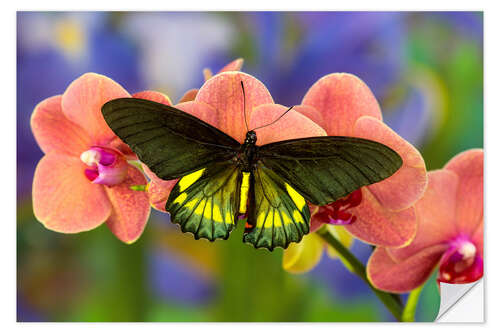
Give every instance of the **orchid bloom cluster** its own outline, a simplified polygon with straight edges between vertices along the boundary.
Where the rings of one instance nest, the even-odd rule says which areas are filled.
[[[316,231],[325,229],[348,248],[355,239],[377,246],[367,266],[368,278],[376,288],[393,292],[407,292],[425,283],[435,267],[439,267],[439,282],[463,283],[478,280],[483,273],[483,210],[482,206],[483,150],[470,150],[455,157],[441,170],[427,172],[424,160],[417,149],[384,124],[380,107],[369,87],[353,74],[335,73],[320,78],[307,92],[300,103],[279,121],[256,130],[260,145],[289,139],[316,136],[348,136],[369,139],[389,146],[403,158],[402,167],[392,176],[378,183],[366,186],[335,202],[321,207],[311,205],[311,231],[300,243],[294,244],[284,251],[283,268],[294,273],[310,271],[319,261],[324,251],[333,259],[339,255]],[[125,243],[132,243],[140,237],[148,220],[150,207],[165,212],[165,203],[177,180],[163,181],[142,164],[144,175],[136,165],[137,156],[107,127],[101,113],[101,106],[109,100],[124,97],[142,98],[173,106],[169,97],[158,92],[146,91],[131,95],[117,83],[104,76],[88,73],[75,80],[62,95],[45,99],[34,110],[31,123],[34,136],[45,155],[36,168],[33,185],[33,207],[36,218],[47,228],[61,233],[75,233],[93,229],[105,223],[114,235]],[[243,143],[247,130],[243,113],[244,100],[234,94],[244,82],[249,127],[254,128],[270,123],[289,108],[275,103],[264,84],[254,77],[240,71],[244,60],[238,59],[225,66],[215,77],[208,69],[204,71],[205,83],[201,88],[188,91],[174,106],[216,127]],[[145,191],[135,190],[147,184]]]

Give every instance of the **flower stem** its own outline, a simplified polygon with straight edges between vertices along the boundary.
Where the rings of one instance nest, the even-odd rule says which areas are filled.
[[[410,292],[408,299],[402,314],[402,321],[405,322],[414,322],[415,320],[415,314],[420,295],[423,288],[423,284],[421,286],[417,288]]]
[[[402,321],[402,304],[398,295],[384,292],[377,289],[370,283],[367,277],[365,266],[346,248],[342,245],[340,241],[325,228],[320,228],[317,232],[323,239],[337,251],[343,262],[347,262],[349,267],[352,272],[360,277],[371,289],[398,321]]]

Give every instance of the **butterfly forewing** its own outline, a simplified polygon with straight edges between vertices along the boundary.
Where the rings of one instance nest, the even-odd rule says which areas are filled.
[[[227,239],[235,224],[235,219],[237,214],[241,174],[236,165],[230,162],[221,162],[196,171],[181,178],[174,187],[166,204],[166,210],[171,214],[171,221],[180,225],[183,232],[192,232],[196,239],[205,238],[212,241],[218,238]]]
[[[290,140],[268,144],[259,148],[259,160],[267,167],[272,170],[285,181],[290,184],[310,202],[316,205],[324,205],[335,201],[364,186],[378,182],[394,174],[402,166],[402,159],[394,150],[382,144],[372,141],[358,138],[330,136]]]
[[[102,113],[106,122],[117,136],[121,138],[154,173],[159,177],[166,180],[175,179],[200,169],[210,164],[230,159],[236,154],[235,150],[241,146],[238,142],[218,129],[182,111],[166,105],[142,99],[128,98],[111,100],[102,107]]]
[[[249,226],[245,232],[244,241],[252,244],[257,248],[264,247],[272,250],[276,247],[287,248],[290,242],[298,242],[302,239],[303,235],[309,233],[309,223],[310,215],[309,208],[304,198],[293,187],[293,186],[261,163],[258,164],[253,174],[254,178],[252,192],[252,197],[247,222]]]

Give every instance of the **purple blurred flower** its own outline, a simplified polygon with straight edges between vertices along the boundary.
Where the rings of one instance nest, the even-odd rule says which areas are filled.
[[[359,77],[373,89],[376,96],[380,97],[386,89],[400,79],[405,65],[405,13],[363,12],[326,12],[322,13],[308,12],[288,14],[263,12],[250,14],[248,20],[255,35],[258,54],[256,62],[258,65],[252,68],[251,63],[247,64],[267,85],[278,103],[289,105],[300,104],[300,98],[311,85],[321,77],[329,73],[340,72],[352,73]],[[288,21],[293,21],[300,33],[295,46],[286,54],[285,36],[287,32],[286,25]]]
[[[32,307],[28,304],[28,302],[24,299],[22,294],[18,292],[17,295],[17,322],[38,322],[45,321],[42,315]]]
[[[167,301],[178,302],[186,304],[201,304],[210,300],[215,295],[215,283],[208,278],[204,276],[197,270],[185,263],[178,257],[163,250],[154,250],[149,257],[149,274],[151,289],[156,295]]]
[[[149,89],[159,90],[165,93],[174,100],[178,100],[184,92],[193,87],[200,87],[203,82],[202,70],[207,67],[219,68],[223,66],[210,67],[207,59],[227,53],[235,39],[234,28],[229,20],[216,13],[200,13],[156,12],[154,13],[129,13],[124,19],[121,28],[137,45],[141,53],[140,68],[145,78]],[[225,58],[222,63],[226,64],[235,57]]]

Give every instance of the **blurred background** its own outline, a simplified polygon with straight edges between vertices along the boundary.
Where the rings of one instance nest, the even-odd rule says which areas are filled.
[[[85,72],[97,72],[115,80],[131,93],[147,89],[159,90],[169,95],[174,103],[189,89],[203,85],[202,69],[209,68],[215,73],[231,60],[241,57],[246,61],[242,70],[259,78],[269,89],[276,103],[287,105],[299,104],[307,89],[322,76],[334,72],[348,72],[359,76],[373,91],[382,107],[385,122],[422,152],[429,170],[440,168],[453,156],[465,149],[483,147],[483,17],[481,12],[288,12],[212,12],[208,13],[72,12],[17,12],[17,321],[392,321],[392,317],[368,288],[337,261],[325,257],[313,271],[300,275],[289,274],[281,268],[282,250],[257,251],[242,242],[242,229],[238,228],[228,240],[211,243],[183,234],[169,222],[167,214],[153,213],[142,237],[133,245],[122,245],[104,225],[92,231],[74,235],[59,234],[45,229],[32,215],[31,186],[35,167],[42,154],[31,133],[29,122],[34,106],[45,98],[62,93],[72,81]],[[431,278],[424,288],[417,313],[417,321],[433,321],[439,309],[439,295],[435,278]],[[365,263],[372,247],[357,241],[352,251]]]

